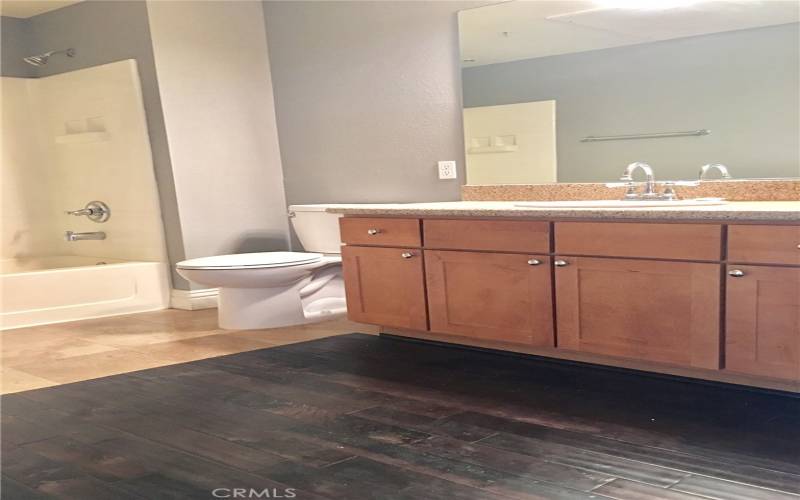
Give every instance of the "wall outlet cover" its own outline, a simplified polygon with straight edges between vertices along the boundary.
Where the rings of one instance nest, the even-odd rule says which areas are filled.
[[[438,167],[439,179],[457,179],[457,174],[456,161],[438,161]]]

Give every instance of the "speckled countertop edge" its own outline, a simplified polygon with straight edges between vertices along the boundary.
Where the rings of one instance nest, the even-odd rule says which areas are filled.
[[[732,202],[726,205],[689,207],[606,208],[544,208],[516,207],[514,202],[483,202],[469,201],[463,202],[419,203],[403,204],[367,204],[333,205],[326,209],[327,212],[348,215],[397,216],[426,217],[500,217],[554,220],[584,220],[588,219],[609,220],[631,220],[716,221],[724,222],[739,221],[800,222],[800,202],[791,201],[775,202]]]
[[[470,185],[461,186],[461,200],[471,201],[586,200],[620,199],[626,190],[623,186],[611,187],[603,183],[575,183],[561,182],[541,184]],[[705,180],[693,186],[679,186],[675,188],[681,198],[721,197],[731,201],[800,201],[800,179],[735,179],[731,180]]]

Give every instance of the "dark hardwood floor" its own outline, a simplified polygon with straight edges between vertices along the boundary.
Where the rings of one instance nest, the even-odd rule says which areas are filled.
[[[536,359],[353,334],[9,395],[2,398],[2,499],[50,498],[95,499],[329,498],[338,499],[616,498],[621,499],[800,499],[800,400],[787,396],[545,361]]]

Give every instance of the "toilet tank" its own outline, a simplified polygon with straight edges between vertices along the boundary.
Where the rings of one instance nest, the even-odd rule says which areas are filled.
[[[334,205],[320,205],[289,205],[290,220],[297,235],[306,252],[310,252],[330,254],[341,254],[341,243],[339,227],[340,214],[325,213],[325,209]]]

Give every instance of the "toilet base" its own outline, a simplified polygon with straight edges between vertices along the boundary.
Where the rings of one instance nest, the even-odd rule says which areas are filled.
[[[343,300],[321,299],[309,304],[309,311],[304,311],[299,291],[309,282],[304,280],[290,288],[220,288],[218,300],[218,324],[221,329],[241,330],[277,328],[329,320],[345,316],[346,308]]]
[[[273,328],[301,324],[306,322],[299,296],[299,285],[286,288],[219,288],[218,320],[220,328],[239,330]]]

